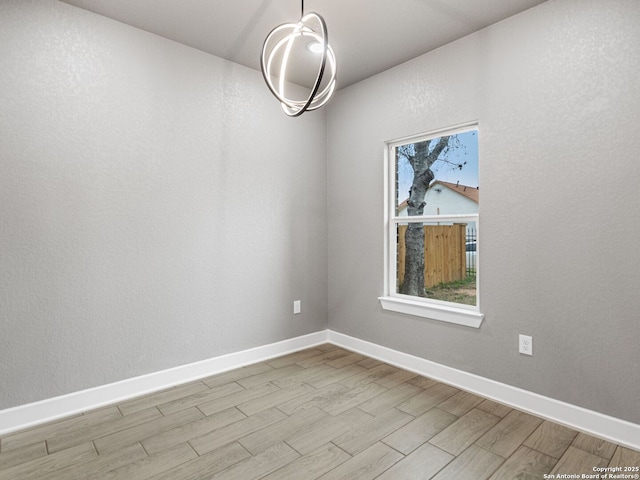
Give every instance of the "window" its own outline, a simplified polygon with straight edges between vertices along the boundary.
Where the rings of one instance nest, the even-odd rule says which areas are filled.
[[[470,326],[479,327],[483,317],[479,309],[478,289],[479,267],[479,236],[478,127],[474,124],[404,139],[388,143],[386,150],[387,175],[386,204],[386,241],[385,296],[379,298],[384,309]]]

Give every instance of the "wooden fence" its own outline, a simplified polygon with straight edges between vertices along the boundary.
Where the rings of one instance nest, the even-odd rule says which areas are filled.
[[[424,265],[425,289],[443,283],[466,279],[466,224],[455,224],[453,225],[425,225]],[[399,225],[397,250],[398,256],[398,287],[404,282],[405,259],[405,239],[406,225]]]

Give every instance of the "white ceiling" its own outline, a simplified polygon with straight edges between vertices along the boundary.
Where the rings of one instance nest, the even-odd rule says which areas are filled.
[[[342,88],[385,70],[541,3],[546,0],[307,0],[304,4],[305,13],[314,11],[323,16],[327,24],[329,42],[336,54],[338,65],[338,88]],[[176,41],[237,63],[259,70],[259,58],[265,37],[276,26],[283,23],[297,22],[301,13],[301,2],[297,0],[60,0],[68,3]]]

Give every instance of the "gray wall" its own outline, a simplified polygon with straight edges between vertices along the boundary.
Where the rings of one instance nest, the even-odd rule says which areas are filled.
[[[640,106],[640,2],[633,0],[553,0],[339,92],[328,109],[329,329],[640,424],[639,328],[640,308],[640,261],[638,209],[640,197],[638,114]],[[382,311],[376,297],[383,294],[383,141],[475,120],[479,121],[481,250],[480,305],[487,317],[479,330]],[[517,354],[518,333],[533,335],[533,358]]]
[[[0,409],[18,405],[325,329],[327,320],[326,169],[326,119],[324,111],[289,120],[265,87],[260,73],[53,0],[0,0]],[[302,299],[302,315],[292,316],[292,301]]]

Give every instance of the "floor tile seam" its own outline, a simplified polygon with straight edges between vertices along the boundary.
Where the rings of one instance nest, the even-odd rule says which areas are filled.
[[[162,407],[163,407],[176,402],[182,399],[193,396],[194,394],[182,397],[166,402],[154,406],[164,415],[162,416],[171,415],[187,409],[194,407],[201,411],[202,414],[206,416],[199,407],[206,403],[210,403],[230,397],[239,393],[239,391],[235,391],[221,396],[217,398],[208,400],[204,399],[197,399],[202,401],[193,405],[186,406],[175,411],[165,415],[162,411]],[[245,392],[247,389],[236,382],[229,382],[229,383],[217,386],[213,388],[209,388],[209,392],[213,391],[216,388],[220,388],[234,383]]]
[[[152,407],[157,409],[160,414],[160,417],[154,418],[148,420],[134,425],[130,425],[118,430],[112,431],[108,433],[101,435],[100,434],[94,438],[90,439],[98,455],[100,455],[100,453],[95,442],[109,436],[119,434],[128,430],[139,428],[144,428],[145,425],[158,421],[162,419],[167,418],[157,407]],[[149,436],[131,443],[140,443],[148,438],[153,435],[149,435]],[[171,427],[167,430],[161,430],[157,433],[159,434],[163,433],[172,429]],[[198,410],[201,414],[202,412]],[[204,418],[204,416],[200,418]]]
[[[395,431],[379,440],[375,443],[381,443],[395,451],[403,456],[403,457],[400,461],[408,456],[427,442],[424,442],[417,447],[413,449],[409,453],[405,453],[399,450],[393,446],[385,442],[385,439],[391,435],[393,433],[395,433]],[[362,452],[357,452],[360,453]]]
[[[430,480],[435,478],[446,468],[453,462],[458,458],[454,455],[453,458],[448,462],[442,466],[442,467],[432,474],[432,476],[425,480]],[[452,455],[445,451],[440,449],[440,450],[449,455]],[[433,446],[437,449],[438,447]]]
[[[501,418],[505,418],[508,413],[501,417],[490,411],[488,410],[490,409],[483,408],[481,407],[483,402],[482,402],[474,407],[475,408],[482,411],[486,413],[489,413],[493,415],[497,416]],[[505,407],[509,408],[511,410],[515,410],[515,408],[511,407],[509,407],[505,405]]]
[[[624,447],[620,445],[616,444],[616,449],[615,449],[610,461],[608,462],[607,466],[609,467],[613,466],[634,467],[640,467],[640,458],[637,465],[613,465],[612,463],[617,451],[620,449],[626,449],[640,456],[640,450],[638,450],[632,449],[628,447]]]
[[[271,385],[280,389],[280,387],[274,383],[272,382],[275,380],[279,380],[279,378],[270,378],[260,382],[253,385],[246,386],[241,383],[239,382],[241,381],[237,381],[234,383],[238,383],[244,390],[249,391],[257,389],[263,388],[267,385]]]
[[[513,454],[509,455],[510,456],[505,457],[482,447],[474,443],[475,446],[489,453],[501,458],[502,460],[499,465],[498,465],[485,477],[488,479],[496,473],[502,466],[506,464],[508,460],[512,457]]]
[[[369,420],[374,419],[381,414],[376,415],[366,412],[358,407],[371,399],[366,399],[361,402],[355,405],[351,406],[345,410],[340,410],[335,413],[331,413],[331,412],[326,410],[326,408],[331,408],[331,405],[325,406],[326,407],[319,406],[317,407],[325,413],[333,417],[337,417],[343,414],[352,409],[357,409],[361,412],[373,418]],[[406,413],[405,411],[401,413]]]
[[[576,432],[574,436],[571,440],[561,452],[558,457],[548,454],[550,453],[543,452],[529,445],[525,445],[528,440],[532,437],[544,422],[546,420],[542,419],[543,421],[522,443],[521,446],[524,446],[536,452],[551,458],[558,460],[566,453],[569,448],[573,443],[579,432],[575,431]],[[540,418],[542,417],[537,417]]]
[[[369,449],[374,447],[379,444],[384,447],[386,447],[390,449],[394,452],[399,454],[401,457],[383,471],[378,474],[375,478],[377,478],[388,470],[407,458],[407,455],[403,454],[403,453],[398,451],[380,440],[379,440],[368,447],[354,455],[354,458]]]
[[[333,445],[333,446],[349,456],[349,458],[353,458],[355,456],[350,454],[333,442],[333,439],[328,441],[314,449],[310,452],[304,453],[295,448],[291,443],[289,439],[283,439],[279,441],[285,444],[295,452],[299,455],[299,458],[303,458],[309,455],[320,448],[325,445]],[[252,456],[256,456],[253,453]]]
[[[143,443],[143,440],[139,440],[139,441],[135,442],[140,445],[140,446],[144,452],[147,458],[151,456],[150,454],[145,447]]]
[[[401,413],[412,416],[414,420],[418,418],[423,414],[417,416],[409,412],[405,412],[398,407],[407,399],[403,399],[395,404],[390,406],[384,410],[382,410],[378,413],[373,413],[360,409],[363,412],[373,416],[378,416],[391,409],[394,409]],[[368,401],[365,401],[356,406],[358,408],[362,405]],[[378,396],[376,396],[369,400],[373,400]],[[431,410],[430,408],[425,414]],[[385,392],[380,393],[384,394]]]
[[[377,386],[386,390],[384,391],[389,391],[389,388],[381,386],[373,381],[369,382],[359,382],[354,385],[349,385],[342,382],[352,377],[350,377],[346,379],[342,379],[339,381],[334,383],[337,383],[346,388],[350,390],[348,391],[359,389],[367,388],[375,384]],[[382,392],[380,393],[384,393],[386,392]]]
[[[352,455],[344,450],[340,447],[331,441],[330,441],[323,445],[326,445],[331,444],[342,452],[347,455],[347,458],[342,462],[334,466],[329,470],[325,472],[323,472],[320,476],[315,478],[310,480],[317,480],[317,478],[321,478],[327,475],[331,472],[335,470],[343,465],[347,462],[348,462],[357,457],[357,455]],[[297,452],[295,449],[293,450]]]
[[[93,441],[92,439],[91,444],[96,455],[97,458],[98,456],[99,458],[100,454],[98,450],[94,440]]]
[[[628,446],[625,446],[618,444],[615,445],[619,448],[628,450],[636,454],[640,454],[640,449],[638,449],[632,448]]]
[[[164,431],[155,433],[139,441],[142,445],[147,455],[153,455],[165,450],[172,448],[181,443],[188,443],[191,448],[195,450],[193,446],[189,442],[196,440],[211,433],[234,424],[237,422],[247,419],[248,417],[238,410],[240,414],[244,415],[244,417],[228,424],[225,424],[212,430],[208,430],[204,433],[200,433],[181,442],[171,445],[167,448],[163,448],[150,454],[144,446],[144,442],[149,439],[159,435],[164,435],[177,428],[182,428],[193,423],[200,422],[205,419],[212,417],[210,416],[204,415],[200,418],[191,421]],[[235,407],[231,407],[222,411],[228,410],[231,408],[238,409]],[[211,415],[214,415],[222,412],[217,412]]]
[[[347,384],[343,383],[343,382],[347,381],[357,375],[358,375],[358,373],[354,373],[354,374],[345,378],[341,378],[339,379],[323,385],[318,388],[325,388],[332,385],[339,384],[344,387],[349,388],[355,388],[355,386],[351,386]],[[374,382],[370,382],[368,383],[372,383]]]
[[[465,453],[470,447],[474,446],[495,455],[499,456],[504,459],[505,458],[479,445],[476,445],[475,441],[472,443],[468,443],[461,451],[456,454],[450,452],[446,450],[438,445],[431,442],[436,435],[435,435],[421,445],[422,446],[427,443],[431,446],[437,448],[447,454],[452,455],[455,459],[459,457]]]
[[[462,450],[464,451],[471,445],[475,444],[488,432],[496,425],[500,422],[502,418],[488,412],[480,411],[480,412],[497,418],[498,420],[486,429],[476,438],[468,445]],[[461,422],[465,417],[471,413],[475,409],[472,409],[463,416],[458,418],[438,433],[439,434],[445,431],[450,428],[458,422]],[[463,452],[459,452],[456,456],[460,455]],[[432,439],[436,436],[436,434]],[[438,408],[437,407],[432,408]],[[480,447],[480,445],[477,446]]]
[[[186,440],[185,442],[188,446],[196,455],[196,459],[191,459],[194,460],[195,460],[202,457],[193,446],[190,441],[191,440]],[[233,442],[228,442],[231,443]]]
[[[38,425],[13,432],[6,436],[0,439],[0,443],[6,443],[7,439],[23,435],[42,430],[42,435],[38,434],[35,441],[31,441],[26,444],[6,450],[6,445],[2,451],[4,453],[28,447],[39,442],[45,442],[59,436],[69,435],[75,432],[90,428],[94,428],[103,424],[108,424],[116,420],[112,418],[103,419],[105,418],[98,419],[94,422],[90,422],[86,424],[76,426],[64,434],[48,431],[58,425],[81,418],[85,415],[107,408],[111,408],[115,407],[120,414],[119,420],[124,418],[116,404],[106,407],[102,407],[59,419],[40,425]],[[49,448],[47,442],[47,453],[49,454]]]
[[[241,422],[244,422],[252,418],[252,416],[246,416],[228,424],[223,425],[217,428],[198,435],[185,440],[194,451],[200,456],[205,455],[217,449],[204,452],[202,455],[198,454],[197,449],[189,442],[198,441],[204,437],[211,435],[220,430],[229,428]],[[231,443],[236,442],[240,444],[242,448],[248,451],[240,442],[239,440],[260,430],[272,427],[279,422],[277,422],[264,425],[256,430],[251,429],[247,432],[241,434],[241,437],[235,437],[231,439],[226,443],[220,447],[225,446]],[[281,420],[281,421],[286,420],[286,418]]]
[[[373,414],[365,411],[360,408],[361,405],[366,402],[361,402],[361,403],[355,406],[348,410],[354,409],[358,410],[358,411],[371,417],[373,417],[370,419],[366,421],[370,421],[374,419],[379,415],[382,415],[380,414]],[[391,407],[394,408],[396,407]]]
[[[324,383],[319,386],[317,386],[310,384],[313,387],[319,390],[320,389],[329,387],[333,385],[339,384],[343,386],[348,387],[348,386],[341,383],[344,380],[348,379],[349,377],[345,378],[332,380],[327,383]]]
[[[470,412],[473,408],[462,415],[457,415],[444,409],[440,408],[440,404],[434,406],[420,415],[414,418],[419,418],[424,415],[425,415],[435,409],[437,409],[442,412],[453,416],[457,419],[453,421],[450,425],[462,418]],[[488,413],[490,412],[486,412],[484,413]]]
[[[288,414],[279,408],[282,405],[276,405],[275,407],[271,407],[276,409],[285,415],[289,418],[295,413],[295,411],[290,414]]]
[[[461,452],[454,456],[450,463],[453,462],[461,456],[470,448],[473,446],[484,451],[489,454],[494,455],[498,457],[502,460],[499,465],[498,465],[484,478],[488,479],[492,476],[511,458],[513,454],[509,455],[510,456],[505,457],[479,445],[474,442],[468,445]],[[451,454],[451,453],[444,451],[447,453]]]
[[[148,423],[162,419],[164,417],[160,411],[155,407],[149,407],[144,410],[150,410],[155,409],[161,415],[158,417],[150,418],[143,421],[138,420],[132,424],[121,425],[118,429],[112,429],[113,422],[124,420],[126,416],[121,417],[117,419],[110,419],[94,424],[81,426],[73,431],[67,432],[62,435],[54,435],[47,439],[47,441],[62,437],[63,438],[67,437],[72,438],[84,432],[86,434],[87,431],[95,434],[88,436],[89,438],[84,442],[79,443],[81,444],[89,441],[93,441],[134,428],[137,428]],[[74,443],[64,448],[52,453],[56,453],[78,445]],[[95,429],[97,432],[91,432],[91,429]]]
[[[413,421],[416,418],[408,419],[407,421],[400,424],[390,432],[375,441],[370,445],[366,446],[363,450],[356,451],[352,456],[356,456],[377,443],[383,443],[394,450],[403,455],[406,455],[385,442],[384,443],[384,439],[393,434]],[[353,427],[355,429],[369,422],[374,422],[379,416],[372,415],[359,409],[362,412],[373,417]],[[344,435],[349,432],[346,433],[332,439],[331,442],[338,446],[338,443],[335,443],[336,440]],[[380,415],[396,409],[392,408],[380,414]],[[398,411],[395,413],[404,414],[404,412]],[[371,436],[370,432],[367,436]],[[357,408],[357,406],[353,408]]]
[[[454,462],[458,459],[459,455],[457,456],[453,456],[453,458],[439,469],[436,471],[427,479],[425,480],[430,480],[434,479]],[[450,453],[440,449],[442,451],[447,455],[451,455]],[[497,469],[490,474],[494,475],[497,470]],[[434,445],[430,444],[430,446],[437,448],[439,448]],[[485,478],[490,479],[490,475]],[[502,465],[502,464],[498,467],[499,469]]]
[[[143,452],[144,452],[145,456],[138,459],[131,460],[128,462],[118,466],[117,468],[132,464],[137,461],[151,457],[140,441],[138,441],[122,446],[115,451],[102,454],[101,455],[94,440],[94,442],[92,442],[97,455],[95,458],[90,460],[85,463],[90,463],[95,460],[99,460],[104,457],[108,455],[117,455],[119,451],[125,448],[130,447],[135,445],[139,445]],[[96,473],[90,474],[90,479],[93,479],[97,477]]]
[[[209,416],[207,415],[201,410],[200,405],[196,405],[195,407],[203,416],[203,418],[205,418]]]
[[[640,455],[640,450],[631,448],[630,447],[617,444],[614,445],[616,445],[616,449],[614,451],[614,455],[612,455],[612,460],[615,455],[615,452],[619,449],[623,450],[627,450],[631,452],[636,455]],[[633,465],[634,467],[637,465]],[[640,468],[640,465],[638,465],[639,466]]]
[[[495,424],[478,438],[475,442],[478,446],[497,454],[500,455],[499,453],[493,452],[490,448],[484,447],[478,443],[483,438],[490,432],[504,421],[504,418]],[[518,424],[511,426],[515,428],[508,428],[500,432],[499,438],[505,437],[518,430]],[[537,429],[542,422],[540,422],[522,441],[518,443],[516,450],[525,443],[528,439]]]
[[[195,448],[191,443],[192,441],[197,439],[197,437],[196,437],[185,440],[185,441],[191,449],[192,450],[196,453],[197,457],[200,458],[208,453],[212,453],[210,452],[205,453],[202,455],[200,455]],[[228,442],[231,443],[233,442]]]
[[[562,453],[557,457],[548,453],[542,451],[538,449],[528,445],[525,445],[526,441],[525,439],[524,443],[523,441],[519,447],[519,448],[523,446],[535,452],[553,459],[557,461],[556,462],[560,460],[571,446],[573,446],[571,444],[567,445],[567,447],[563,449]]]
[[[249,456],[242,458],[238,458],[236,462],[226,466],[222,469],[211,473],[215,474],[219,474],[218,473],[235,466],[256,456],[252,453],[240,443],[238,439],[235,439],[209,452],[204,453],[203,455],[199,455],[196,451],[191,444],[189,444],[192,449],[196,452],[197,458],[189,461],[196,461],[208,455],[212,455],[216,451],[224,449],[233,444],[237,444]]]
[[[489,432],[487,431],[476,440],[472,443],[478,447],[483,449],[491,453],[499,456],[506,459],[510,458],[518,449],[524,445],[524,441],[520,442],[517,446],[513,451],[513,452],[505,457],[505,456],[493,450],[489,447],[486,447],[478,443],[484,436],[484,435]],[[538,452],[541,453],[543,452]],[[553,458],[555,457],[550,457]]]
[[[316,408],[326,415],[327,417],[320,418],[306,425],[304,428],[311,429],[328,421],[335,419],[341,415],[346,412],[339,413],[341,414],[334,415],[326,411],[320,407],[316,406]],[[299,432],[295,432],[287,438],[295,438],[295,436],[299,434]],[[296,413],[294,412],[289,418]]]
[[[87,441],[79,444],[71,446],[66,449],[39,457],[31,459],[21,463],[10,466],[0,470],[0,474],[13,469],[18,470],[22,467],[30,463],[35,464],[39,464],[40,468],[48,468],[52,464],[49,462],[55,462],[64,455],[62,455],[66,450],[80,447],[91,443],[92,449],[95,455],[90,459],[82,459],[79,463],[83,463],[99,458],[92,441]],[[58,471],[70,466],[72,464],[63,462],[51,470],[47,470],[47,475],[51,475]]]
[[[362,372],[357,372],[350,375],[348,376],[339,380],[339,382],[345,381],[354,377],[358,375],[362,375],[364,373]],[[345,369],[358,364],[353,364],[344,366],[339,368],[337,368],[327,364],[324,364],[328,366],[335,369],[337,373],[341,370]],[[364,368],[368,371],[372,370],[370,369],[366,369],[366,367],[361,367]],[[369,383],[373,383],[376,381],[373,381]]]
[[[305,392],[303,391],[296,395],[280,402],[279,403],[255,412],[249,415],[242,411],[241,405],[237,405],[236,408],[246,415],[249,416],[255,415],[269,409],[273,408],[277,409],[288,417],[289,417],[295,413],[295,411],[290,414],[283,411],[280,407],[288,402],[295,400],[312,392],[309,391]],[[308,386],[317,392],[318,390],[316,387]]]
[[[558,463],[562,457],[566,452],[569,448],[569,447],[566,448],[562,454],[557,458],[535,449],[528,446],[524,444],[524,442],[517,448],[523,447],[528,448],[528,449],[533,451],[553,460],[553,465],[551,465],[548,472],[546,473],[551,473]],[[510,459],[515,453],[515,452],[509,457]]]
[[[399,452],[407,456],[423,446],[427,443],[450,455],[453,455],[434,444],[430,443],[431,440],[448,427],[447,426],[434,433],[420,444],[411,450],[411,452],[407,453]],[[402,425],[397,429],[390,433],[382,439],[383,442],[385,438],[390,436],[399,430],[407,426],[414,421],[418,420],[422,415],[417,417],[413,417],[413,419]],[[412,416],[412,415],[405,412],[399,409],[399,412]],[[456,416],[456,420],[452,421],[450,425],[454,423],[460,418]],[[385,443],[389,446],[395,449],[392,445]],[[436,406],[432,408],[437,408]],[[427,411],[425,414],[429,412]],[[454,416],[456,415],[450,414]]]
[[[2,471],[7,470],[18,465],[21,465],[30,461],[35,460],[46,457],[50,454],[46,451],[46,444],[45,446],[45,454],[32,458],[28,458],[18,463],[13,463],[8,465],[4,467],[0,467],[0,473],[2,473]],[[11,452],[11,450],[7,452],[4,452],[4,454],[7,454]],[[32,444],[28,446],[35,445],[33,444]],[[42,443],[40,442],[35,442],[38,443]]]
[[[570,445],[571,446],[585,452],[596,456],[604,460],[609,461],[613,458],[615,451],[620,445],[608,439],[595,435],[591,433],[580,430],[575,430],[579,433],[573,439]],[[575,445],[576,442],[580,436],[580,434],[587,437],[593,438],[600,441],[605,442],[614,446],[613,452],[610,458],[604,457],[603,456]]]
[[[536,449],[526,445],[525,446],[524,442],[517,448],[519,449],[523,447],[528,449],[535,453],[539,454],[554,461],[548,473],[552,471],[556,466],[567,451],[569,446],[563,451],[562,455],[556,458],[556,457],[540,451]],[[508,458],[510,458],[517,452],[515,452]]]
[[[579,447],[574,444],[575,442],[575,438],[574,441],[566,448],[572,447],[576,449],[591,455],[593,455],[607,462],[611,461],[616,450],[619,446],[618,444],[614,444],[616,448],[614,448],[614,452],[611,456],[610,458],[604,457],[603,456],[588,450]]]
[[[314,389],[315,390],[319,390],[319,388],[311,384],[306,382],[307,381],[303,381],[302,384],[305,385],[306,385]]]
[[[444,454],[452,456],[452,459],[432,474],[429,478],[423,480],[429,480],[434,478],[451,463],[456,460],[457,456],[454,456],[438,447],[432,444],[427,441],[423,442],[420,446],[413,450],[408,454],[399,451],[390,445],[387,444],[382,441],[379,441],[389,448],[403,456],[395,462],[382,472],[375,478],[377,478],[383,475],[390,469],[394,467],[406,459],[419,448],[423,447],[425,444],[429,443],[430,446],[444,453]]]
[[[254,456],[239,440],[241,439],[237,439],[233,441],[228,443],[223,446],[215,450],[218,450],[224,448],[229,445],[236,443],[250,456],[246,458],[252,457]]]
[[[254,398],[245,402],[239,403],[236,405],[233,407],[248,417],[261,413],[272,408],[276,408],[286,415],[290,416],[278,408],[278,406],[288,402],[297,398],[301,396],[310,393],[308,392],[301,392],[296,395],[292,397],[282,401],[277,404],[257,411],[250,414],[243,411],[242,406],[257,400],[262,400],[259,398]],[[311,389],[318,390],[310,385],[306,385]],[[275,385],[273,385],[281,391],[285,390]],[[276,391],[272,393],[277,393]]]
[[[406,399],[405,399],[403,403],[409,401],[417,396],[422,395],[426,393],[432,393],[428,391],[435,385],[433,385],[426,388],[421,388],[423,387],[417,386],[423,391],[418,392],[414,395]],[[454,392],[436,404],[430,407],[427,411],[433,408],[437,407],[448,400],[450,398],[458,392]],[[426,397],[429,399],[433,398],[433,396],[428,396],[430,397]]]
[[[239,413],[246,417],[248,416],[244,414],[244,413],[237,408],[237,405],[233,405],[231,406],[227,406],[221,410],[215,411],[210,414],[207,414],[198,407],[196,408],[203,414],[203,418],[208,418],[221,413],[228,410],[233,409],[237,410]],[[199,419],[197,420],[201,420],[203,419]]]
[[[320,478],[321,477],[328,474],[329,472],[334,470],[342,465],[347,462],[355,458],[355,455],[351,455],[351,454],[340,447],[331,440],[326,444],[324,445],[332,445],[343,453],[347,455],[347,457],[344,461],[339,463],[329,470],[320,475]]]
[[[470,444],[461,452],[457,455],[459,456],[465,451],[472,446],[474,446],[483,450],[487,452],[502,458],[505,461],[510,458],[513,454],[507,456],[501,455],[495,452],[490,449],[477,444],[475,441],[474,443]]]
[[[432,410],[432,408],[436,408],[437,407],[433,407],[421,413],[417,414],[412,413],[404,410],[400,408],[402,403],[405,403],[403,402],[400,404],[393,407],[395,408],[401,412],[412,416],[416,419],[420,417],[428,412]],[[405,400],[406,401],[410,399]]]
[[[202,380],[190,381],[171,386],[152,393],[139,395],[135,398],[130,399],[120,403],[114,403],[114,405],[120,412],[122,416],[128,416],[121,409],[128,404],[138,401],[144,404],[143,399],[152,400],[156,400],[152,398],[173,392],[179,389],[194,385],[200,384],[206,389],[201,391],[202,392],[213,389]],[[158,407],[189,396],[194,395],[199,392],[193,393],[186,393],[182,396],[177,397],[174,399],[166,401],[162,401],[159,403],[154,403],[144,408]],[[140,410],[135,410],[133,413]],[[87,412],[83,412],[84,415]]]
[[[82,459],[79,464],[75,462],[73,463],[62,465],[58,468],[51,471],[45,476],[46,479],[55,478],[59,478],[59,472],[67,470],[71,468],[72,466],[75,471],[78,467],[87,469],[94,462],[100,460],[100,456],[95,445],[92,440],[92,445],[94,450],[95,456],[87,459]],[[89,480],[96,477],[95,473],[92,473]]]
[[[640,468],[640,447],[639,449],[635,449],[628,446],[615,443],[613,444],[615,447],[610,459],[608,459],[610,462],[615,456],[617,451],[620,449],[621,453],[621,455],[623,450],[627,450],[633,454],[639,456],[638,463],[638,464],[632,466]]]
[[[196,460],[200,457],[190,444],[186,441],[183,441],[171,446],[170,447],[154,453],[150,455],[146,452],[147,456],[129,463],[121,465],[108,471],[111,472],[118,470],[124,471],[125,468],[137,464],[152,465],[156,459],[165,455],[169,455],[171,451],[179,448],[183,445],[185,445],[196,454],[195,458],[190,458],[185,460],[178,464],[172,466],[171,469],[181,466],[191,461]],[[157,474],[153,474],[154,477]]]

